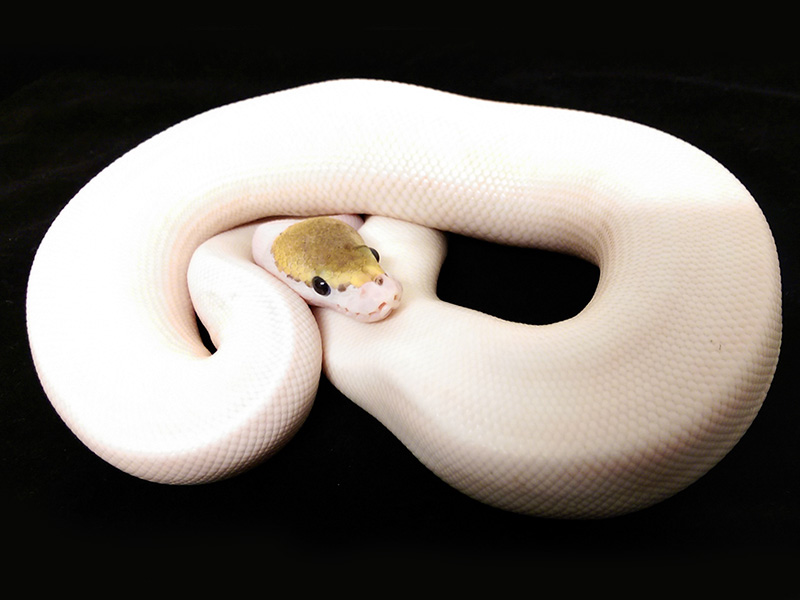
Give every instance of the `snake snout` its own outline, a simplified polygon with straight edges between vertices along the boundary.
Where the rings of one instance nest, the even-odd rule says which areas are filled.
[[[365,322],[374,322],[386,318],[399,305],[402,295],[402,286],[398,281],[386,275],[382,275],[361,286],[359,296],[363,310],[359,311],[363,316]]]

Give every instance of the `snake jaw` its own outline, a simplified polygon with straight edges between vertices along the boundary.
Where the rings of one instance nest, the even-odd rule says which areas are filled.
[[[343,291],[338,291],[331,301],[330,307],[350,317],[363,322],[375,322],[386,319],[400,303],[402,296],[402,286],[399,281],[385,273],[358,287],[350,286]]]

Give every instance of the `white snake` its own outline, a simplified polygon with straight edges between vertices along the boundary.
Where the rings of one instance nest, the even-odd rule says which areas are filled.
[[[620,119],[568,110],[490,102],[397,83],[357,80],[326,82],[255,98],[206,112],[165,131],[124,155],[89,182],[64,209],[44,238],[31,270],[27,303],[29,340],[42,385],[59,415],[89,448],[118,468],[139,477],[165,483],[200,483],[231,476],[271,455],[297,431],[312,406],[323,356],[325,373],[342,392],[382,422],[433,472],[456,488],[485,503],[523,513],[562,517],[609,516],[639,509],[674,494],[711,469],[744,434],[763,402],[776,366],[781,338],[780,272],[773,240],[761,211],[744,187],[711,157],[672,136]],[[309,308],[285,286],[251,262],[252,226],[235,228],[270,215],[313,215],[333,213],[372,214],[360,231],[403,285],[403,301],[390,317],[377,323],[361,323],[329,310]],[[601,274],[594,298],[576,317],[545,326],[518,325],[437,300],[436,278],[445,250],[439,229],[506,243],[575,254],[599,265]],[[192,302],[219,348],[211,357],[199,339]]]

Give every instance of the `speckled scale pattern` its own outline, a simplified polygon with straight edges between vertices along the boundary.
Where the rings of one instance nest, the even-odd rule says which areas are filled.
[[[28,325],[33,356],[46,393],[68,426],[98,455],[131,474],[162,483],[196,483],[228,477],[259,463],[283,445],[302,423],[314,398],[323,356],[326,374],[342,392],[382,422],[423,464],[454,487],[479,500],[509,510],[554,517],[602,517],[641,509],[680,491],[715,465],[747,430],[765,398],[777,362],[781,333],[780,274],[772,235],[755,201],[733,176],[706,154],[664,133],[618,119],[567,110],[489,102],[396,83],[355,80],[315,84],[222,107],[176,125],[125,155],[87,184],[56,219],[37,253],[28,288]],[[250,222],[267,216],[350,213],[371,214],[360,234],[381,250],[382,264],[404,283],[404,302],[389,319],[368,325],[328,311],[308,308],[248,260]],[[437,300],[434,289],[445,246],[438,229],[575,254],[599,264],[601,276],[594,298],[578,316],[543,327],[510,323]],[[211,357],[196,335],[193,306],[213,335],[218,349]]]

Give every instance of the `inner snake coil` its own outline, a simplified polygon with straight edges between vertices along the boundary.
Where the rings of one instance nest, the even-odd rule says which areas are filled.
[[[780,271],[769,227],[751,195],[727,170],[699,150],[662,132],[618,119],[569,110],[491,102],[390,82],[351,80],[310,85],[221,107],[180,123],[131,150],[91,180],[62,211],[43,240],[31,271],[26,305],[32,355],[45,392],[70,429],[99,456],[134,476],[165,483],[199,483],[231,476],[264,460],[288,441],[309,413],[321,370],[347,396],[377,418],[438,476],[475,499],[508,510],[555,517],[607,517],[647,507],[683,489],[714,466],[744,434],[761,406],[776,368],[781,336]],[[298,216],[342,213],[372,214],[360,232],[404,285],[403,303],[386,321],[365,325],[325,310],[314,311],[250,260],[251,223],[269,215]],[[516,324],[438,301],[434,290],[445,247],[439,230],[577,255],[600,266],[600,282],[591,303],[574,318],[544,326]],[[217,351],[210,356],[197,333],[195,309],[212,335]]]

